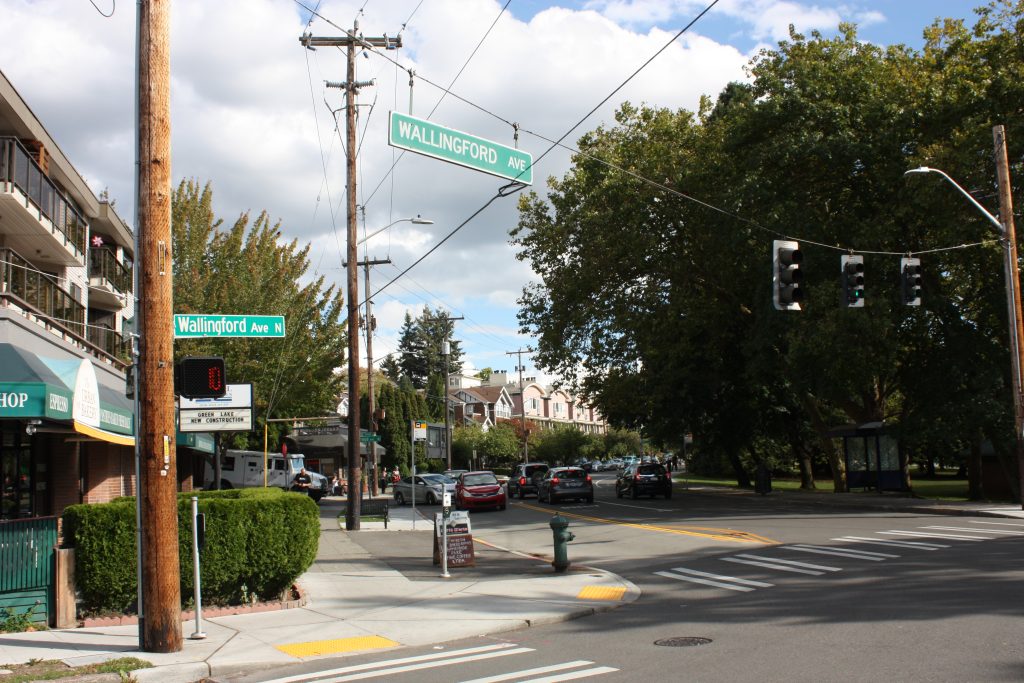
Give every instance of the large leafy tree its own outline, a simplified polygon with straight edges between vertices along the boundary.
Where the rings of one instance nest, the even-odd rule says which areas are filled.
[[[284,315],[287,335],[282,339],[220,339],[178,340],[175,345],[175,357],[190,355],[216,355],[225,357],[229,383],[252,383],[257,420],[260,424],[268,417],[308,416],[334,413],[342,386],[337,370],[344,362],[345,335],[341,317],[343,310],[340,294],[326,284],[323,276],[309,274],[308,245],[300,247],[296,241],[282,241],[280,224],[272,224],[265,211],[252,220],[244,213],[229,227],[213,214],[213,189],[191,180],[182,182],[172,194],[174,313],[196,313]]]
[[[537,363],[564,377],[618,425],[638,427],[665,443],[677,442],[685,431],[730,462],[742,484],[751,461],[789,449],[811,486],[809,460],[815,452],[830,457],[836,489],[845,487],[842,465],[828,427],[903,419],[904,442],[923,448],[956,434],[960,441],[1009,434],[1005,313],[997,247],[944,248],[991,237],[973,208],[937,182],[922,192],[920,178],[904,179],[904,171],[923,164],[951,168],[971,182],[991,187],[991,123],[1020,121],[1022,52],[1018,46],[1024,3],[1005,1],[982,10],[973,32],[958,22],[940,22],[927,31],[928,43],[920,55],[900,45],[885,49],[858,41],[854,26],[843,25],[837,38],[793,34],[775,50],[765,50],[750,64],[751,83],[731,85],[695,113],[622,105],[613,126],[585,134],[567,176],[550,180],[548,196],[524,195],[512,242],[543,280],[523,290],[520,325],[538,337]],[[801,239],[808,296],[802,312],[779,312],[770,305],[770,242],[783,236]],[[839,306],[839,257],[850,250],[867,254],[868,306],[856,311]],[[902,306],[898,298],[898,258],[909,252],[926,253],[925,305],[917,310]],[[971,396],[979,407],[958,409]]]
[[[463,351],[460,342],[454,339],[454,321],[450,320],[450,313],[442,308],[432,309],[425,305],[420,315],[415,318],[407,312],[399,337],[399,349],[382,364],[382,369],[389,378],[397,382],[403,377],[407,378],[417,390],[425,390],[432,375],[443,377],[445,370],[442,344],[449,341],[448,372],[454,374],[461,372]]]

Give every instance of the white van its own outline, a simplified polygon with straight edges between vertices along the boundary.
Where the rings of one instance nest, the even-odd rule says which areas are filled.
[[[227,449],[222,461],[221,489],[259,487],[264,486],[264,474],[263,470],[264,456],[263,451],[252,451]],[[293,454],[269,453],[267,457],[268,469],[266,480],[266,485],[289,490],[295,476],[305,465],[304,456],[297,453]],[[307,469],[311,482],[309,493],[310,497],[317,501],[328,493],[329,481],[322,475]],[[206,467],[205,488],[212,488],[215,474],[212,467]]]

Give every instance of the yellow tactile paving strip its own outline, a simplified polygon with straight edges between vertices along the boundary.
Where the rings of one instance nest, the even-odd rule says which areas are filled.
[[[736,530],[704,527],[689,527],[677,528],[669,526],[635,523],[596,517],[574,513],[562,510],[555,510],[560,515],[599,523],[617,525],[621,526],[665,533],[707,538],[723,541],[742,543],[776,545],[780,542],[748,532]],[[514,504],[524,508],[549,513],[554,511],[550,508],[539,507],[520,502]]]
[[[274,646],[279,650],[291,656],[299,658],[321,655],[394,647],[398,647],[399,643],[380,636],[360,636],[340,639],[313,641],[280,645]]]
[[[626,590],[624,587],[601,586],[585,586],[580,591],[576,597],[583,600],[594,600],[617,601],[622,600]]]

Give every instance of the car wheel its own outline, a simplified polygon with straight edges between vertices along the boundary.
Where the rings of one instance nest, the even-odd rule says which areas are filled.
[[[635,487],[631,490],[631,497],[634,501],[638,498],[638,492]]]
[[[593,495],[586,497],[586,501],[588,504],[592,504],[594,501],[594,499]]]
[[[623,492],[620,487],[616,487],[616,497],[620,499],[623,498]]]
[[[525,498],[525,493],[522,487],[518,487],[517,492],[518,492],[518,496],[521,500]]]
[[[437,503],[437,500],[434,494],[428,492],[426,498],[426,503],[429,505],[433,505]]]
[[[395,492],[394,499],[397,505],[401,506],[405,504],[405,502],[403,494],[399,492]]]
[[[506,503],[502,503],[499,507],[498,509],[502,511],[506,510],[507,505]]]
[[[665,498],[667,499],[671,499],[672,497],[672,492],[670,488],[665,494]]]

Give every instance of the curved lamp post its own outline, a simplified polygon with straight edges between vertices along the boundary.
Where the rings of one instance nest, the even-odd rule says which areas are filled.
[[[943,177],[952,185],[999,230],[1004,250],[1004,271],[1009,327],[1013,389],[1015,439],[1022,504],[1024,508],[1024,379],[1021,375],[1021,369],[1024,364],[1021,354],[1022,350],[1021,341],[1024,336],[1022,325],[1020,285],[1016,242],[1005,140],[1002,125],[993,128],[995,140],[1001,213],[1005,218],[1005,223],[987,210],[947,174],[939,169],[924,167],[909,170],[904,173],[934,173]]]
[[[369,413],[368,418],[368,423],[375,432],[378,419],[376,412],[373,378],[373,363],[372,340],[373,331],[372,304],[370,297],[370,262],[367,258],[364,262],[365,274],[366,312],[365,320],[367,359],[367,388]],[[377,482],[380,476],[380,470],[376,461],[376,449],[375,442],[371,441],[368,445],[368,460],[373,476],[368,478],[369,490],[373,496],[377,491]],[[357,246],[396,224],[402,222],[410,222],[416,224],[434,224],[432,220],[423,218],[418,215],[412,218],[401,218],[383,227],[364,237],[357,242]],[[349,396],[350,403],[359,397]],[[349,438],[353,438],[350,433]]]

